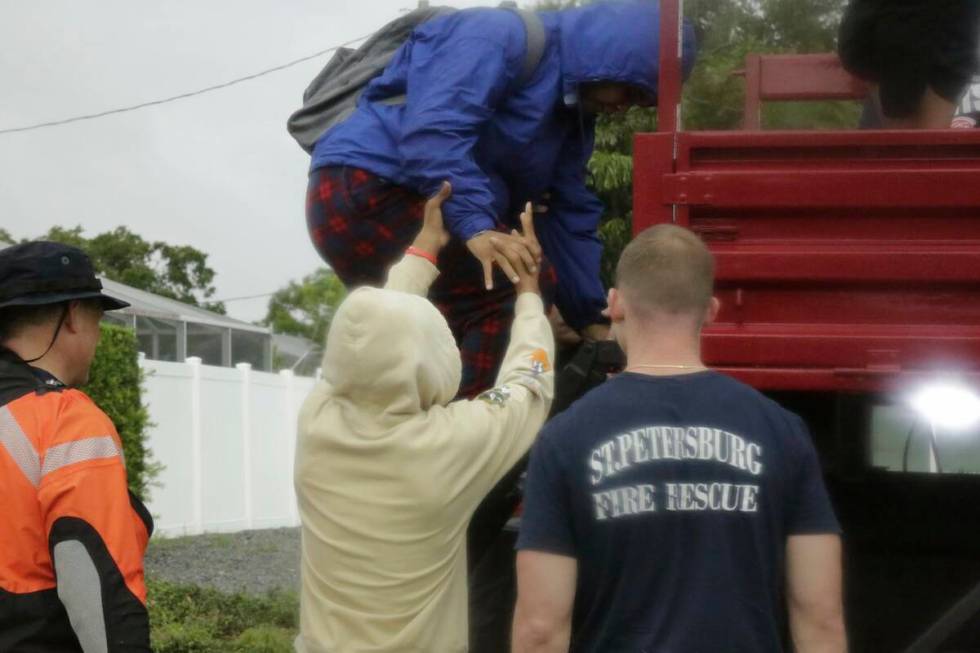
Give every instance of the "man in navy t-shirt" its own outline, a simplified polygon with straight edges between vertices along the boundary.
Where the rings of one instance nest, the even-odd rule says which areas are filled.
[[[617,287],[610,291],[609,310],[615,336],[628,355],[627,371],[591,392],[547,425],[532,452],[518,550],[518,599],[514,630],[514,653],[569,651],[585,653],[758,653],[782,651],[783,614],[787,614],[796,651],[846,651],[842,610],[840,529],[824,486],[817,456],[802,420],[747,386],[704,367],[700,357],[700,329],[717,314],[718,302],[712,296],[714,262],[709,251],[693,232],[668,224],[645,231],[626,248],[617,267]]]

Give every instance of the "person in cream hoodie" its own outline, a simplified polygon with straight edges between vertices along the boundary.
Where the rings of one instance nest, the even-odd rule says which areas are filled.
[[[439,273],[435,261],[449,237],[443,226],[441,206],[451,192],[448,183],[426,204],[424,226],[402,260],[392,267],[384,289],[364,287],[353,291],[338,309],[328,334],[323,362],[324,378],[313,390],[301,410],[295,468],[295,482],[302,523],[302,580],[300,633],[295,646],[302,653],[458,653],[468,651],[466,535],[469,520],[485,495],[527,452],[547,416],[553,394],[554,340],[538,290],[536,271],[521,270],[510,343],[495,386],[475,399],[454,401],[461,379],[461,357],[447,322],[424,295]],[[522,215],[523,239],[533,251],[538,251],[530,208]]]

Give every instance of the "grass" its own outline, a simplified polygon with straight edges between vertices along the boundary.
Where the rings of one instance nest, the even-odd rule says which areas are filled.
[[[234,546],[236,541],[232,534],[222,533],[210,533],[205,535],[172,537],[162,536],[155,536],[150,540],[150,545],[154,550],[171,551],[178,551],[187,546],[203,541],[205,545],[218,549],[225,549]]]
[[[227,594],[213,589],[148,579],[148,604],[150,616],[152,649],[157,653],[289,653],[298,628],[298,598],[294,592],[272,592],[263,596],[253,596],[242,594]]]

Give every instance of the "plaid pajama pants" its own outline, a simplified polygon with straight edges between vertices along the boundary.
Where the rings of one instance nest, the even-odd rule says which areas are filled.
[[[315,248],[348,288],[364,285],[379,286],[383,284],[387,271],[402,255],[421,228],[425,198],[412,191],[363,170],[349,167],[326,167],[311,172],[306,201],[307,226]],[[460,348],[463,370],[459,397],[471,398],[492,387],[508,343],[516,296],[513,285],[500,270],[495,268],[494,291],[484,290],[482,266],[458,239],[453,238],[438,256],[441,274],[430,289],[429,297],[446,318]],[[556,282],[554,269],[544,261],[541,274],[541,285],[546,305],[550,305]]]

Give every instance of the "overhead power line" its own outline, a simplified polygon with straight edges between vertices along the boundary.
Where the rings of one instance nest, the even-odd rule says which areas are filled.
[[[270,297],[276,293],[276,291],[271,292],[253,295],[234,297],[227,298],[223,299],[213,300],[217,303],[224,303]]]
[[[170,103],[223,89],[286,69],[319,57],[344,47],[355,44],[371,36],[366,35],[267,69],[221,83],[195,90],[167,97],[90,114],[79,115],[57,120],[10,128],[0,129],[0,135],[30,131],[100,118]]]

